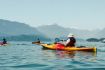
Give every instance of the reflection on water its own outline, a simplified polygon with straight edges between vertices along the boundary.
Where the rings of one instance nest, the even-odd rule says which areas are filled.
[[[74,58],[76,53],[75,51],[56,51],[56,56],[59,58]]]
[[[75,56],[83,56],[81,57],[89,56],[87,57],[91,56],[89,57],[95,57],[97,54],[97,52],[92,52],[78,51],[68,51],[54,50],[50,50],[50,53],[49,51],[48,53],[49,50],[50,49],[42,49],[43,51],[43,53],[47,53],[47,55],[51,56],[54,55],[56,56],[54,57],[61,58],[75,58]]]

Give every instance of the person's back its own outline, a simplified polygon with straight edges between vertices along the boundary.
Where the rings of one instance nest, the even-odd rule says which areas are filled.
[[[66,45],[65,46],[75,47],[76,39],[75,39],[73,34],[69,34],[68,36],[68,40],[66,41]]]

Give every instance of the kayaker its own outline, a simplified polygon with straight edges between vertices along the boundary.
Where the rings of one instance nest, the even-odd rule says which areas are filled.
[[[66,42],[65,46],[69,46],[74,47],[76,42],[76,40],[73,34],[69,33],[68,38]]]
[[[38,37],[37,42],[38,43],[40,43],[40,39]]]
[[[5,38],[3,38],[3,44],[7,44],[7,42]]]

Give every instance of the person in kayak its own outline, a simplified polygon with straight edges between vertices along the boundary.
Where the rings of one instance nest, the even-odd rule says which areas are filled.
[[[65,45],[67,48],[67,46],[74,47],[76,42],[76,40],[73,34],[70,33],[68,36],[68,38]]]
[[[3,38],[3,42],[1,43],[6,44],[7,44],[7,42],[5,38]]]

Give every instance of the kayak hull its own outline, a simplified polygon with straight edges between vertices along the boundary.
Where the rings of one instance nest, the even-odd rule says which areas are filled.
[[[96,47],[88,48],[90,47],[81,47],[83,48],[75,47],[70,47],[70,46],[62,48],[56,48],[56,44],[39,44],[44,47],[43,48],[54,50],[58,50],[71,51],[83,51],[96,52],[97,51]]]

